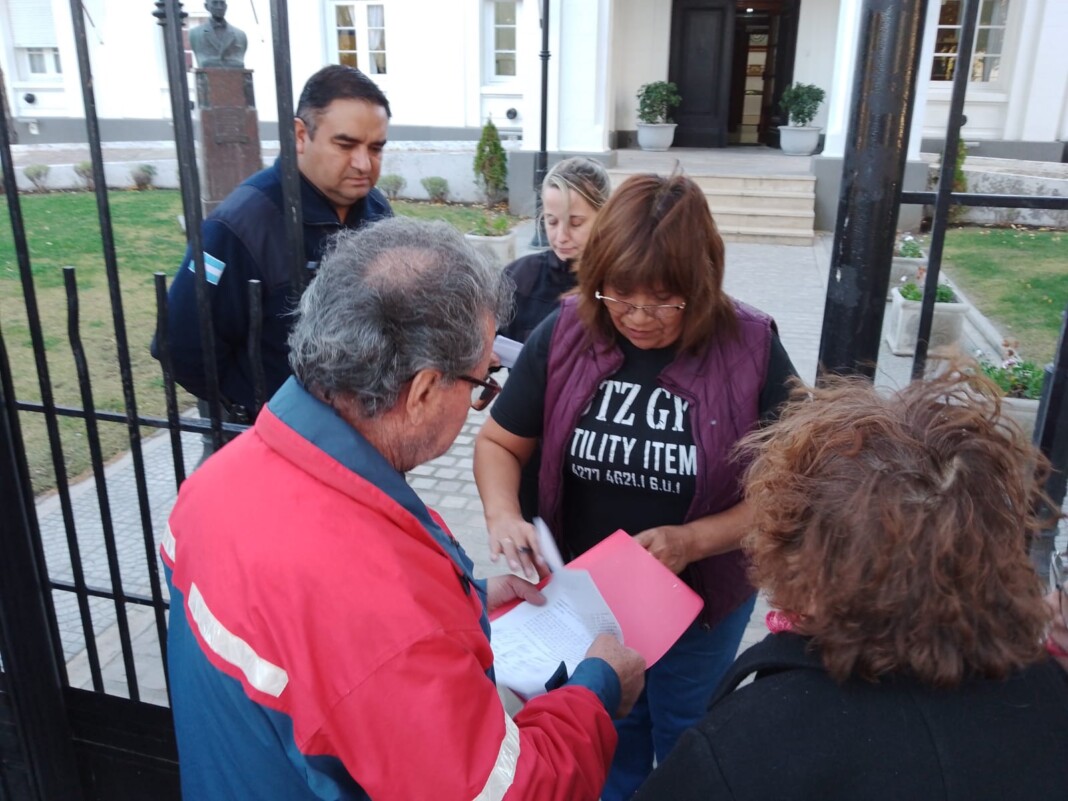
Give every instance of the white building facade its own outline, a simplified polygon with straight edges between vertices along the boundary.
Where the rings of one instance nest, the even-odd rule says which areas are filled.
[[[547,94],[547,149],[552,153],[610,155],[612,148],[631,145],[636,124],[636,91],[643,83],[671,78],[684,90],[676,144],[700,147],[777,141],[777,95],[792,80],[825,87],[828,96],[813,124],[824,127],[824,159],[841,159],[853,89],[862,0],[549,0],[549,62]],[[309,75],[327,63],[354,63],[380,83],[394,110],[391,138],[402,140],[477,139],[481,124],[490,115],[505,135],[523,140],[513,157],[521,171],[528,170],[540,143],[542,0],[303,0],[289,3],[291,66],[295,95]],[[982,0],[962,136],[979,155],[1064,161],[1068,120],[1068,3],[1064,0]],[[84,141],[84,117],[69,0],[0,0],[0,57],[8,106],[17,123],[20,143]],[[170,106],[162,40],[150,0],[83,0],[99,118],[106,141],[171,139]],[[909,155],[916,160],[922,143],[932,150],[943,135],[960,31],[961,0],[930,0]],[[264,137],[276,139],[276,99],[269,0],[231,0],[226,20],[247,33],[246,66],[253,70],[256,99]],[[185,3],[191,26],[208,17],[200,3]]]

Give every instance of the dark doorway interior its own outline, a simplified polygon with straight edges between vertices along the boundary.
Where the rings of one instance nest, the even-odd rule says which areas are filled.
[[[778,147],[778,125],[787,122],[778,106],[782,92],[791,82],[796,48],[799,0],[749,0],[749,2],[737,2],[734,17],[733,46],[727,141],[733,145],[761,144]]]
[[[674,145],[686,147],[723,147],[729,144],[759,144],[778,146],[778,125],[784,123],[778,104],[782,91],[791,82],[796,48],[799,0],[673,0],[669,70],[669,79],[677,84],[683,101],[673,114],[677,125]]]

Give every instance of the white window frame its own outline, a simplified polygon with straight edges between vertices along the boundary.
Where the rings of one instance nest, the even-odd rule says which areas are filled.
[[[989,81],[970,77],[969,83],[978,86],[995,86],[1007,83],[1008,77],[1006,71],[1008,64],[1010,27],[1013,16],[1013,0],[1004,0],[1006,6],[1003,22],[996,24],[983,23],[983,11],[990,4],[999,0],[981,0],[981,4],[975,34],[970,72],[974,76],[977,66],[988,56],[995,56],[999,59],[997,76]],[[956,25],[937,25],[934,41],[934,52],[930,80],[934,86],[948,86],[951,82],[959,61],[959,42],[962,25],[959,19]],[[979,50],[977,46],[984,34],[988,37],[995,31],[1001,31],[1001,50],[995,54]],[[953,68],[945,78],[934,78],[940,61],[952,58]],[[945,47],[951,36],[957,48],[940,52]],[[963,0],[959,0],[959,4],[963,7]],[[939,1],[939,9],[944,1]]]
[[[355,56],[355,66],[381,86],[382,80],[388,80],[391,70],[389,51],[389,17],[387,0],[332,0],[328,4],[326,24],[326,32],[329,56],[332,63],[342,63],[342,54],[353,53]],[[339,46],[339,29],[337,19],[337,9],[347,7],[350,11],[354,25],[355,50],[341,50]],[[381,29],[384,33],[384,47],[372,51],[368,10],[373,6],[381,7],[383,17]],[[385,58],[385,72],[374,72],[370,56],[375,53],[381,53]]]
[[[15,53],[19,80],[25,82],[61,82],[63,78],[62,63],[59,48],[51,46],[41,47],[15,47]],[[40,57],[40,65],[44,69],[40,71],[34,70],[34,56]]]
[[[519,67],[518,55],[520,0],[500,0],[506,2],[512,2],[514,9],[513,17],[515,21],[511,26],[497,26],[496,21],[496,8],[498,0],[484,0],[483,7],[483,28],[484,32],[483,41],[483,63],[484,83],[489,84],[513,83],[518,80]],[[516,50],[498,50],[496,46],[496,35],[498,27],[504,28],[510,27],[514,30]],[[512,54],[515,61],[516,71],[513,75],[497,75],[497,56],[499,52]]]

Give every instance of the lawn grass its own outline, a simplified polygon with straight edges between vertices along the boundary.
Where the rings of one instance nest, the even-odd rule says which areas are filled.
[[[78,289],[81,336],[87,355],[96,409],[124,412],[124,405],[109,291],[106,277],[95,196],[87,191],[20,195],[34,285],[53,394],[57,405],[83,407],[67,332],[67,303],[63,282],[63,266],[75,266]],[[153,274],[159,270],[171,278],[184,252],[187,241],[176,219],[181,212],[181,193],[171,190],[108,192],[137,410],[141,416],[165,416],[165,404],[160,367],[147,350],[156,326],[156,306]],[[0,198],[4,220],[0,224],[0,325],[19,401],[40,402],[41,393],[6,201]],[[32,412],[19,414],[33,486],[38,493],[55,487],[55,476],[43,415]],[[398,201],[392,205],[398,214],[429,219],[442,219],[467,232],[488,211],[479,207]],[[78,477],[91,469],[84,422],[75,418],[58,419],[67,476]],[[106,460],[129,449],[126,425],[100,423],[101,446]],[[179,401],[181,409],[193,405],[195,399],[181,391]]]
[[[1020,355],[1041,364],[1053,359],[1061,326],[1062,315],[1068,302],[1068,232],[1020,228],[980,228],[970,227],[947,230],[943,261],[947,273],[961,288],[971,302],[990,320],[1006,339],[1017,341]]]

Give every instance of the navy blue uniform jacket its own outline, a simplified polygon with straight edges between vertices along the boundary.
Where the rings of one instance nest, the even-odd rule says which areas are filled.
[[[253,175],[238,187],[204,221],[202,230],[215,339],[215,353],[221,397],[226,407],[238,404],[252,411],[255,404],[253,374],[248,353],[249,310],[248,281],[254,279],[262,281],[263,309],[261,351],[265,380],[264,398],[269,398],[289,376],[287,339],[293,319],[289,314],[296,302],[290,293],[291,269],[284,256],[287,250],[280,163],[276,160],[274,165]],[[168,341],[175,380],[195,396],[206,399],[209,395],[201,346],[192,255],[189,248],[168,293],[169,319]],[[352,207],[342,224],[329,200],[302,175],[301,182],[305,260],[312,269],[316,268],[330,236],[343,228],[354,228],[393,214],[388,202],[376,188]],[[159,343],[152,341],[152,356],[159,358]]]

